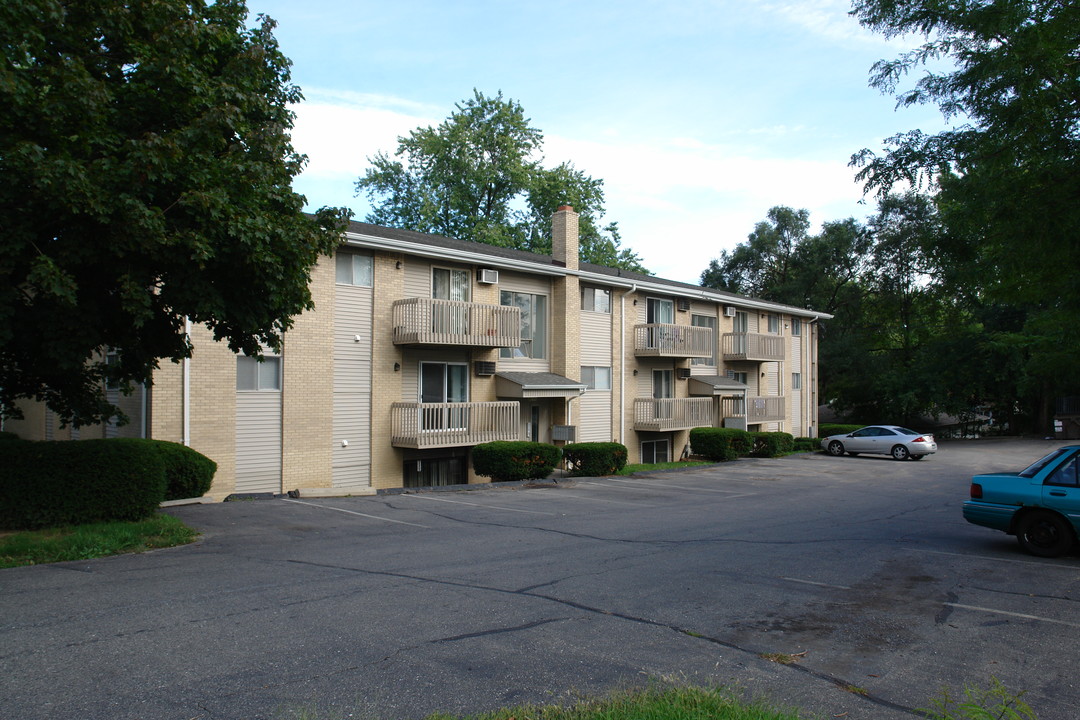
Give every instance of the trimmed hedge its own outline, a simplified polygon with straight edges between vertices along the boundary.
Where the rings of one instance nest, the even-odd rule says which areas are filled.
[[[703,456],[712,461],[726,461],[750,454],[753,448],[753,439],[751,433],[740,429],[728,428],[699,427],[690,430],[690,443],[694,454]]]
[[[797,452],[813,452],[820,449],[820,441],[818,438],[802,437],[796,437],[794,440],[794,450]]]
[[[752,432],[754,443],[752,455],[756,457],[775,457],[794,451],[794,438],[790,433],[782,432]]]
[[[820,425],[818,429],[818,437],[822,438],[840,434],[847,434],[855,431],[865,426],[856,424],[832,424],[826,423]]]
[[[550,475],[561,458],[562,452],[558,447],[549,444],[524,441],[498,441],[475,446],[472,451],[472,461],[474,470],[478,475],[489,477],[494,481],[513,481],[544,478]]]
[[[0,431],[0,441],[14,440],[18,440],[20,438],[16,433],[8,431]]]
[[[8,529],[32,529],[97,522],[142,520],[153,515],[165,496],[166,482],[165,461],[153,445],[141,440],[110,439],[57,442],[11,441],[0,443],[0,527]]]
[[[612,442],[589,442],[583,443],[566,444],[562,449],[563,455],[567,462],[567,467],[571,476],[589,476],[594,477],[615,474],[625,467],[628,457],[628,450],[623,444]]]
[[[166,483],[165,500],[174,500],[203,497],[210,488],[217,468],[217,463],[195,450],[180,443],[160,440],[145,439],[136,441],[149,444],[161,457],[165,465]]]

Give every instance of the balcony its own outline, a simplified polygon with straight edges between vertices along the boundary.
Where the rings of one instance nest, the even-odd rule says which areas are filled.
[[[745,418],[748,424],[758,424],[768,422],[782,422],[787,420],[786,409],[786,398],[782,396],[749,396],[745,398],[739,396],[721,397],[721,413],[723,418]]]
[[[713,398],[635,398],[634,403],[634,429],[638,431],[668,431],[688,429],[698,427],[710,427],[714,425]]]
[[[520,407],[517,401],[499,401],[495,402],[468,402],[434,403],[402,402],[391,404],[392,446],[419,449],[470,446],[486,442],[520,440]]]
[[[712,358],[714,354],[715,335],[712,328],[655,323],[634,326],[634,351],[636,356],[688,358]]]
[[[722,353],[724,361],[754,361],[758,362],[781,361],[785,359],[785,345],[783,336],[754,333],[725,333],[722,337]]]
[[[483,304],[428,298],[410,298],[392,302],[393,343],[400,345],[466,346],[487,348],[518,347],[521,343],[520,330],[521,326],[520,309],[516,307]]]

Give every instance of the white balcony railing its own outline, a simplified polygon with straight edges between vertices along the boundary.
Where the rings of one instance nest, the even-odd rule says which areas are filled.
[[[754,333],[725,333],[722,337],[722,351],[723,359],[727,361],[734,361],[741,360],[762,362],[767,361],[780,361],[785,359],[785,345],[783,336]]]
[[[664,431],[688,429],[698,427],[710,427],[715,425],[712,398],[702,397],[700,398],[635,398],[634,403],[634,429],[640,431]]]
[[[634,326],[634,351],[637,356],[671,357],[686,358],[695,357],[711,359],[714,355],[715,333],[712,328],[655,323]]]
[[[745,418],[748,424],[757,424],[767,422],[781,422],[786,420],[786,398],[782,396],[750,396],[746,398],[736,396],[722,398],[721,407],[722,418]]]
[[[409,298],[392,302],[393,343],[397,344],[416,345],[451,345],[481,347],[516,347],[520,345],[521,316],[519,307],[492,305],[428,298]]]
[[[399,402],[391,405],[392,445],[397,447],[416,448],[432,448],[470,446],[487,442],[520,439],[520,404],[515,401],[490,402],[420,403]]]

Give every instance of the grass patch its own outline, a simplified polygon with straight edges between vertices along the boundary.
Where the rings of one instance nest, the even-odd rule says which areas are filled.
[[[683,461],[679,462],[674,462],[647,464],[629,464],[616,474],[621,475],[629,475],[636,472],[645,472],[658,470],[677,469],[687,468],[697,466],[710,465],[715,464],[705,461]]]
[[[763,659],[783,665],[790,665],[795,663],[801,658],[806,656],[807,650],[800,653],[782,653],[778,652],[770,653],[762,653],[758,656]]]
[[[199,534],[174,517],[160,514],[146,520],[133,522],[107,522],[23,532],[0,536],[0,568],[96,558],[125,553],[135,553],[157,548],[171,547],[192,542]]]
[[[501,709],[493,712],[461,717],[438,713],[428,716],[425,720],[800,720],[796,711],[785,712],[775,709],[762,702],[742,700],[736,693],[724,688],[709,689],[697,687],[665,687],[615,693],[598,699],[584,699],[568,705],[522,706]],[[321,717],[331,720],[333,716],[322,715],[306,709],[286,716],[296,720],[312,720]]]

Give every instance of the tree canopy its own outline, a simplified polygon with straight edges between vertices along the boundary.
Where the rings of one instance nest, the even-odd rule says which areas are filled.
[[[635,252],[623,247],[616,223],[601,225],[604,212],[603,181],[594,179],[567,162],[546,169],[538,157],[543,145],[542,131],[532,127],[520,104],[499,94],[490,98],[475,90],[473,97],[456,105],[456,110],[436,128],[419,128],[398,139],[398,148],[392,156],[381,151],[369,159],[371,166],[356,183],[357,195],[365,194],[374,207],[365,219],[372,223],[542,253],[551,253],[550,219],[560,205],[571,205],[580,215],[580,257],[583,261],[647,273]]]
[[[944,3],[927,0],[857,0],[853,13],[863,25],[888,37],[911,33],[923,36],[923,45],[895,59],[879,61],[872,70],[871,84],[898,97],[898,106],[926,103],[937,104],[946,118],[960,124],[932,136],[916,130],[890,137],[882,155],[866,148],[852,157],[867,191],[884,194],[899,183],[932,190],[946,231],[938,247],[952,294],[986,304],[1022,308],[1023,322],[1015,339],[1032,352],[1033,367],[1043,367],[1040,380],[1045,396],[1080,390],[1080,378],[1070,371],[1080,339],[1075,313],[1080,304],[1080,288],[1074,268],[1080,267],[1080,5],[1070,0],[977,0],[961,3]],[[905,77],[920,67],[925,72],[910,89],[900,90]]]
[[[158,0],[146,3],[26,1],[0,4],[0,94],[4,108],[0,119],[0,297],[0,409],[11,416],[19,398],[43,399],[63,420],[80,424],[107,419],[117,411],[104,400],[105,380],[126,387],[149,380],[161,357],[177,360],[191,355],[184,322],[203,323],[234,350],[258,356],[261,343],[275,348],[294,315],[313,305],[308,287],[313,264],[334,249],[348,215],[346,210],[324,208],[313,216],[303,214],[304,199],[290,187],[306,160],[290,146],[291,104],[302,99],[273,34],[274,22],[264,16],[250,29],[244,0]]]

